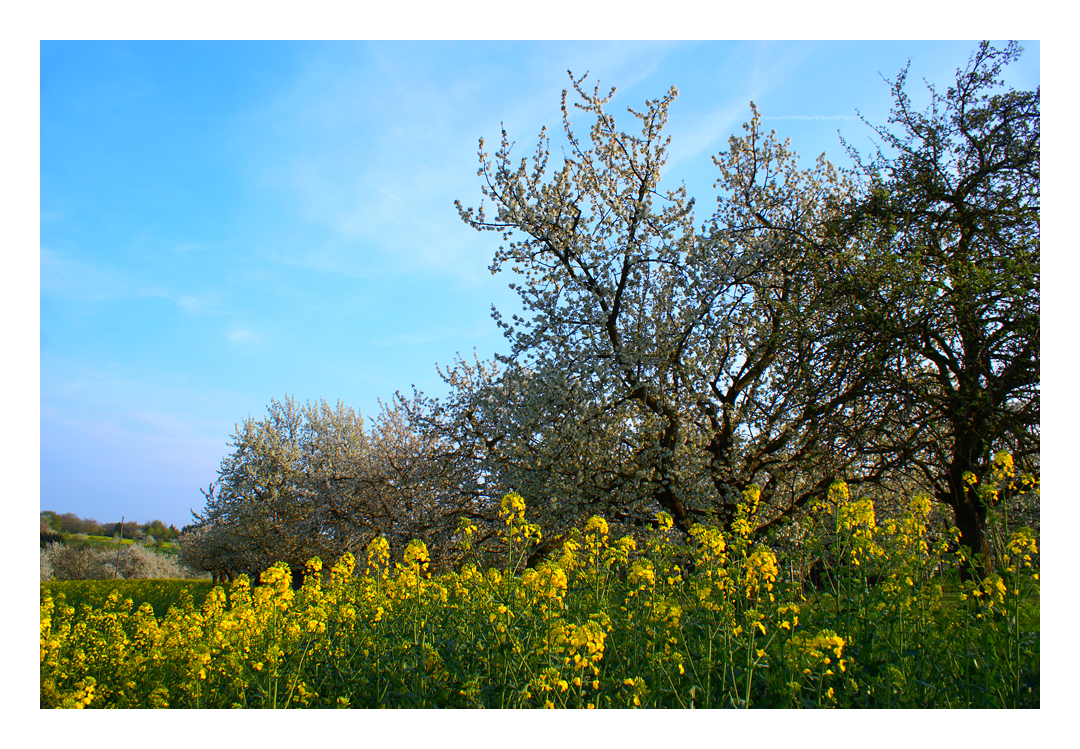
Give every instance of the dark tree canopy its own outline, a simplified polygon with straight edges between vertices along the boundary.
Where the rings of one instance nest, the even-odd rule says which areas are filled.
[[[895,345],[895,365],[885,370],[897,401],[905,403],[905,421],[896,428],[897,439],[879,446],[901,464],[917,469],[938,500],[953,508],[963,543],[977,552],[987,552],[984,529],[987,508],[965,480],[969,472],[979,481],[989,476],[996,452],[1011,451],[1019,468],[1037,472],[1039,461],[1040,92],[1007,90],[1000,80],[1003,68],[1022,53],[1014,42],[1001,51],[983,43],[943,96],[930,86],[931,102],[925,112],[914,111],[906,90],[906,69],[891,84],[895,105],[888,127],[875,128],[882,141],[878,154],[860,165],[865,185],[839,229],[857,246],[858,264],[850,269],[852,304],[883,341]]]

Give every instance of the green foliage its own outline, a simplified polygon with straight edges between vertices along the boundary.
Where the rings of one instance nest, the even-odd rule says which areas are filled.
[[[99,536],[110,538],[121,531],[121,523],[101,523],[92,518],[84,519],[73,513],[59,514],[50,510],[40,512],[40,518],[43,525],[43,531],[47,528],[68,536],[80,534],[92,537]],[[166,527],[161,520],[156,519],[145,524],[132,521],[123,523],[123,536],[125,540],[141,539],[148,536],[159,542],[172,540],[179,536],[179,531],[173,526]]]
[[[79,544],[95,548],[106,549],[111,548],[115,550],[117,546],[117,539],[111,537],[103,536],[89,535],[79,541]],[[177,553],[177,547],[175,543],[169,542],[164,542],[153,545],[156,551],[173,554]],[[119,540],[122,547],[129,546],[137,542],[127,537]],[[72,539],[68,536],[68,543]]]
[[[40,520],[42,524],[42,530],[49,529],[55,532],[60,532],[59,525],[59,518],[56,512],[47,510],[40,513]]]
[[[931,102],[925,111],[915,110],[907,94],[905,69],[890,83],[895,104],[888,126],[874,127],[882,148],[867,162],[856,155],[865,187],[834,225],[836,235],[858,250],[840,276],[850,300],[850,324],[863,326],[891,348],[890,365],[881,369],[880,378],[896,403],[903,404],[903,418],[893,425],[892,440],[876,446],[877,452],[892,452],[896,466],[912,469],[940,502],[952,508],[963,544],[984,558],[992,553],[986,531],[988,505],[968,491],[966,474],[984,482],[994,470],[994,455],[1005,449],[1023,471],[1038,472],[1040,436],[1040,90],[1015,91],[1002,83],[1003,69],[1022,54],[1015,41],[998,50],[984,41],[944,94],[929,86]]]

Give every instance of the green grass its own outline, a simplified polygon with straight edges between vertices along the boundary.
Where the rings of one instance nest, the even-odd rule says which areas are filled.
[[[62,534],[68,546],[87,546],[93,548],[109,548],[116,549],[117,543],[115,538],[103,536],[86,536],[84,540],[75,538],[76,534]],[[158,552],[174,554],[178,552],[176,545],[171,542],[163,542],[150,548]],[[131,539],[121,539],[121,546],[128,546],[136,542]]]

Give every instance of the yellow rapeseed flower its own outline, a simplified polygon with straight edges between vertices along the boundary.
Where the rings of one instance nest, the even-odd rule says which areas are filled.
[[[585,527],[585,533],[595,531],[599,536],[606,537],[609,533],[608,523],[600,516],[592,516],[587,523]]]
[[[995,477],[1001,480],[1014,477],[1014,465],[1013,456],[1007,451],[1000,451],[994,455],[993,466]]]
[[[511,492],[503,497],[500,503],[500,515],[506,524],[510,525],[517,521],[523,521],[526,508],[524,498],[516,492]]]

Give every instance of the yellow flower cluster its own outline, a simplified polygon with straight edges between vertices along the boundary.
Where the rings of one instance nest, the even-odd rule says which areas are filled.
[[[517,568],[527,549],[541,540],[542,533],[539,525],[528,523],[525,518],[525,500],[517,492],[512,492],[501,499],[499,516],[506,526],[503,538],[509,550],[508,567],[512,569]]]
[[[1030,528],[1024,527],[1014,532],[1010,538],[1006,548],[1008,554],[1022,562],[1024,567],[1032,567],[1034,557],[1038,554],[1038,550],[1034,534]],[[1012,560],[1006,559],[1008,565]]]
[[[212,591],[197,611],[190,601],[157,618],[148,603],[132,612],[131,601],[112,595],[101,610],[87,608],[78,615],[60,599],[43,596],[41,626],[42,658],[42,706],[68,707],[82,705],[124,707],[209,706],[219,692],[232,694],[243,704],[309,705],[318,696],[289,662],[329,646],[328,628],[344,633],[356,628],[356,611],[351,602],[361,592],[350,586],[354,561],[346,554],[331,572],[329,585],[321,585],[321,561],[315,560],[308,564],[309,576],[301,591],[292,591],[289,567],[278,563],[260,575],[262,584],[253,591],[245,575],[233,583],[228,595],[219,587]]]
[[[606,539],[609,534],[609,528],[607,522],[602,517],[594,516],[590,518],[585,527],[585,534],[595,534],[598,539]]]
[[[380,577],[385,577],[388,572],[389,562],[389,543],[384,537],[380,536],[375,538],[368,544],[367,551],[367,557],[369,570],[371,574]]]
[[[690,533],[695,549],[695,561],[704,566],[721,565],[727,560],[724,554],[726,548],[726,542],[721,529],[707,527],[700,524],[694,524],[691,528]]]
[[[768,593],[772,591],[779,572],[775,554],[768,547],[759,547],[747,558],[745,578],[746,582],[746,594],[748,598],[753,597],[762,592]]]
[[[413,540],[407,546],[404,553],[404,563],[405,567],[418,574],[427,572],[430,560],[430,555],[426,546],[423,541],[417,540]]]
[[[978,582],[971,584],[970,594],[980,605],[992,610],[995,604],[1003,604],[1008,593],[1008,587],[1001,575],[995,573],[989,575]]]
[[[743,493],[743,499],[738,506],[735,517],[731,525],[732,533],[737,537],[744,539],[749,539],[755,529],[751,519],[756,513],[760,499],[760,489],[755,485],[750,485]]]
[[[633,596],[649,588],[655,583],[656,577],[655,568],[652,562],[647,559],[635,559],[630,567],[627,580],[629,587],[628,595]]]
[[[563,657],[563,665],[579,669],[589,668],[594,675],[599,673],[598,665],[603,658],[606,633],[597,621],[589,621],[579,625],[557,622],[553,624],[550,634],[551,651]]]
[[[982,501],[989,506],[993,506],[1000,500],[1002,492],[1006,490],[1022,495],[1039,489],[1039,481],[1036,477],[1026,474],[1016,478],[1014,457],[1007,451],[998,451],[993,457],[988,474],[984,476],[985,483],[977,490]],[[964,473],[962,477],[965,483],[965,491],[979,484],[977,477],[969,471]]]
[[[526,606],[537,607],[546,612],[550,608],[557,611],[563,608],[568,586],[568,580],[566,572],[563,568],[553,565],[544,565],[538,568],[525,570],[520,577],[521,585],[517,592],[517,596]]]
[[[993,457],[992,469],[995,480],[1004,481],[1015,476],[1014,461],[1012,455],[1006,451],[1000,451]]]

